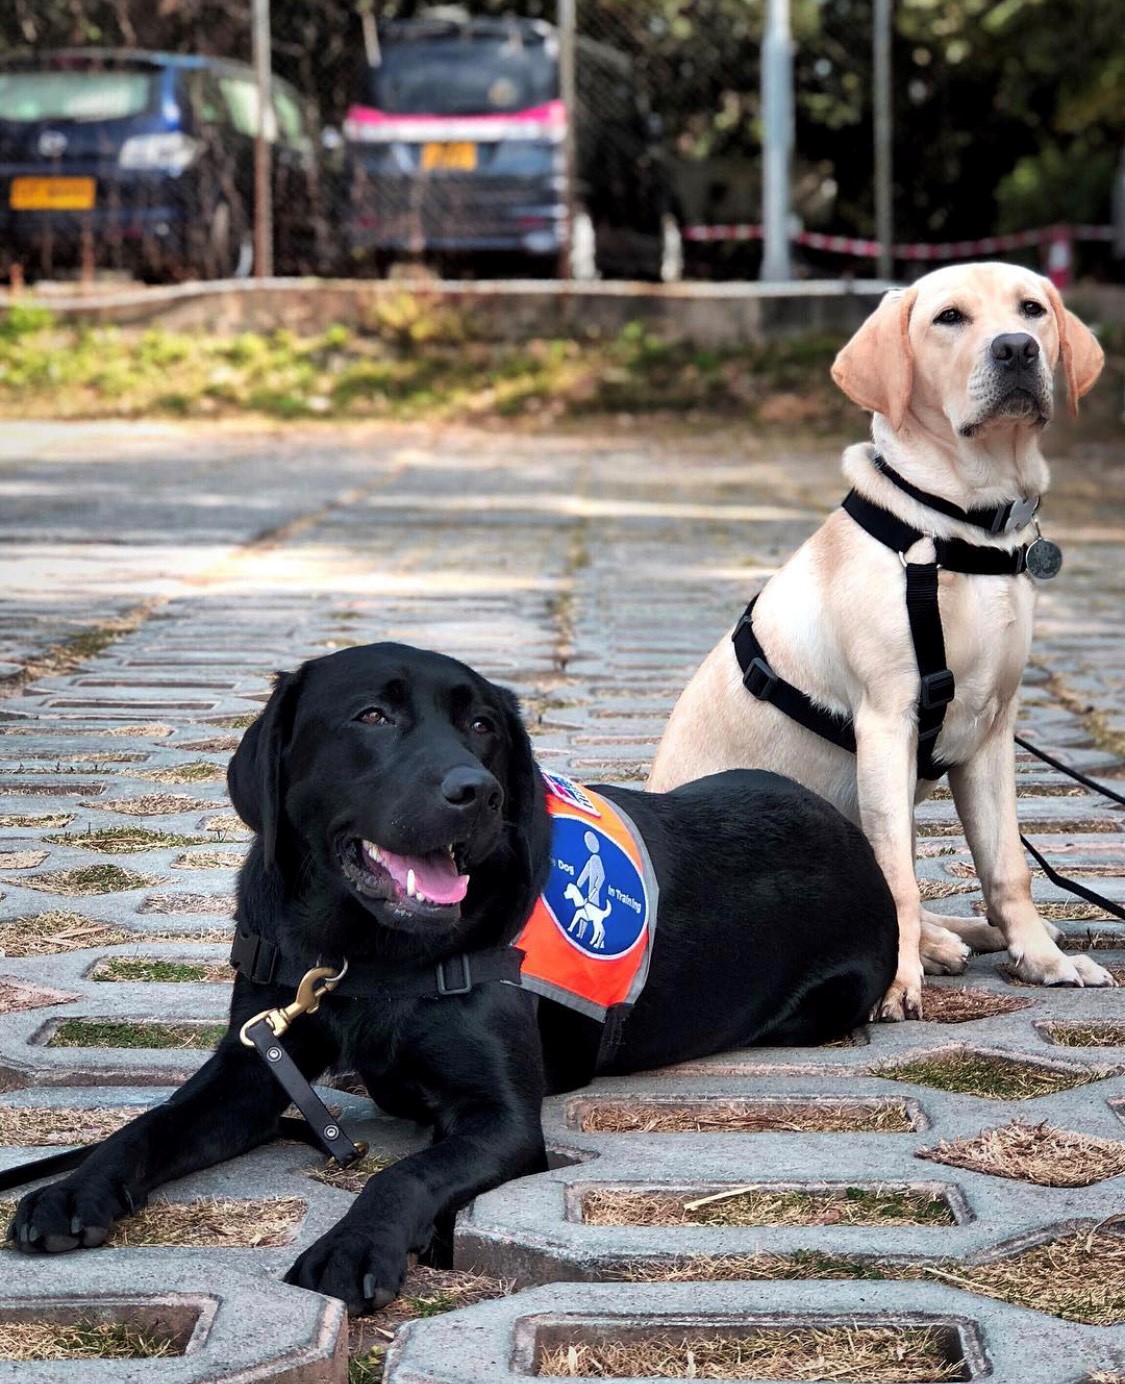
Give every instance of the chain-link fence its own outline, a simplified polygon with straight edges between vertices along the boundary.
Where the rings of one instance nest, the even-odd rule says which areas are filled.
[[[15,277],[116,272],[161,281],[274,272],[377,276],[421,266],[443,274],[649,279],[758,277],[761,259],[761,39],[765,0],[478,0],[463,6],[425,6],[414,0],[77,0],[10,0],[0,10],[0,273]],[[995,231],[1013,232],[998,249],[1040,264],[1059,238],[1040,229],[1064,215],[1084,225],[1083,268],[1116,275],[1109,222],[1114,174],[1125,138],[1125,114],[1111,102],[1096,104],[1101,68],[1125,57],[1109,0],[1059,0],[1073,20],[1067,52],[1050,43],[1022,87],[1006,66],[1004,23],[961,5],[940,16],[921,0],[897,0],[893,52],[897,234],[896,268],[975,254]],[[795,274],[873,273],[870,0],[794,0],[796,136],[791,182]],[[1061,162],[1046,117],[1081,80],[1089,85],[1080,137],[1088,156]],[[269,13],[272,90],[264,121],[252,58],[253,10]],[[1043,9],[1014,0],[1022,41],[1034,44]],[[273,225],[254,242],[255,218],[268,192]],[[1064,173],[1065,203],[1047,196]]]

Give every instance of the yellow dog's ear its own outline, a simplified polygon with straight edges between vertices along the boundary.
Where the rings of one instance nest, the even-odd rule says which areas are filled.
[[[1048,281],[1046,285],[1046,292],[1054,314],[1060,345],[1060,356],[1066,380],[1070,417],[1077,417],[1079,399],[1091,389],[1099,377],[1104,365],[1104,351],[1094,335],[1087,326],[1064,306],[1058,290]]]
[[[913,380],[913,359],[908,332],[910,317],[917,291],[912,287],[905,290],[893,290],[884,296],[878,307],[837,355],[831,370],[833,380],[851,400],[865,409],[885,415],[895,430],[901,427],[911,396]]]

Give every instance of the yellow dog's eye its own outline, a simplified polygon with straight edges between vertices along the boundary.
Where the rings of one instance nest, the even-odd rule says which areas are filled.
[[[394,721],[380,707],[370,707],[362,712],[356,719],[362,723],[377,726],[394,726]]]
[[[965,314],[959,309],[955,307],[950,307],[939,313],[933,320],[934,324],[952,326],[959,325],[968,320]]]
[[[1020,306],[1020,311],[1023,316],[1030,318],[1037,318],[1046,315],[1047,309],[1038,301],[1029,299],[1022,302]]]

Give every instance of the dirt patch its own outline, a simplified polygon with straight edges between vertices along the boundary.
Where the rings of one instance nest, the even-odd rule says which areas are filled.
[[[948,1334],[932,1327],[813,1326],[809,1325],[691,1333],[643,1332],[618,1340],[608,1339],[554,1347],[539,1354],[536,1373],[541,1377],[678,1378],[745,1380],[871,1381],[928,1384],[966,1378],[963,1360],[949,1360]]]
[[[655,1103],[612,1101],[581,1101],[574,1107],[582,1132],[639,1133],[854,1132],[911,1132],[917,1125],[902,1101],[850,1102],[809,1099],[777,1102],[717,1100],[680,1103]]]
[[[111,864],[104,864],[47,873],[42,875],[21,877],[18,882],[23,887],[71,898],[93,896],[151,887],[164,881],[158,877],[142,875]]]
[[[297,1197],[252,1200],[204,1198],[190,1201],[155,1200],[137,1213],[115,1224],[106,1242],[107,1247],[257,1248],[276,1247],[291,1243],[308,1209],[306,1202]],[[0,1224],[8,1225],[15,1211],[17,1201],[0,1201]]]
[[[1032,1004],[1032,1000],[994,994],[990,991],[968,988],[958,988],[926,984],[923,988],[923,1013],[926,1021],[948,1024],[967,1022],[1027,1008]]]
[[[44,838],[53,844],[76,847],[86,850],[107,854],[133,854],[161,848],[176,847],[208,844],[208,838],[155,831],[138,827],[117,827],[96,831],[91,829],[80,833],[68,833],[49,836]]]
[[[705,1192],[674,1192],[610,1187],[588,1190],[581,1199],[582,1222],[593,1225],[654,1227],[692,1225],[740,1227],[771,1226],[955,1224],[955,1219],[945,1200],[928,1192],[911,1189],[847,1187],[807,1190],[760,1187],[736,1189],[708,1196]]]
[[[214,802],[181,794],[153,793],[99,801],[83,802],[82,806],[133,816],[161,816],[208,809],[214,806]]]
[[[150,983],[233,983],[234,973],[226,962],[198,962],[168,961],[153,957],[116,957],[99,961],[90,973],[90,979],[107,982]]]
[[[105,1138],[142,1112],[142,1107],[110,1107],[88,1108],[22,1106],[0,1103],[0,1147],[52,1147],[84,1144]]]
[[[24,1011],[61,1004],[75,1002],[79,996],[45,988],[28,986],[10,979],[0,978],[0,1014],[4,1014]]]
[[[1048,1067],[1019,1059],[970,1051],[937,1054],[875,1069],[871,1074],[899,1081],[904,1081],[973,1096],[1004,1100],[1026,1100],[1091,1083],[1102,1078],[1103,1073],[1074,1067],[1066,1069]]]
[[[1016,1120],[1007,1125],[917,1151],[917,1157],[994,1176],[1057,1187],[1082,1187],[1125,1173],[1125,1142],[1055,1128],[1045,1122],[1037,1124]]]
[[[1039,1031],[1057,1045],[1069,1047],[1114,1047],[1125,1046],[1125,1023],[1116,1022],[1066,1022],[1058,1021],[1039,1024]]]
[[[69,1324],[55,1322],[24,1320],[0,1321],[0,1359],[22,1361],[126,1359],[152,1359],[183,1354],[184,1344],[171,1335],[154,1330],[148,1331],[135,1329],[121,1322],[77,1322]]]
[[[177,1049],[204,1050],[214,1048],[226,1032],[226,1024],[202,1024],[113,1021],[92,1019],[72,1019],[61,1023],[45,1045],[52,1047],[139,1049]]]
[[[0,869],[22,869],[33,868],[43,863],[47,859],[49,852],[42,850],[21,850],[19,851],[0,851]]]
[[[189,894],[167,894],[151,896],[145,899],[139,911],[143,914],[175,915],[184,914],[197,914],[229,916],[234,912],[236,901],[234,895],[224,894],[210,895],[193,893]]]

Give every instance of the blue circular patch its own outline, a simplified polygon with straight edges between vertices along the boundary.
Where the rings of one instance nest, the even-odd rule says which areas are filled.
[[[558,927],[569,942],[592,958],[613,959],[626,954],[643,934],[647,918],[647,902],[642,877],[630,857],[612,840],[590,823],[565,816],[553,817],[552,869],[542,894]]]

